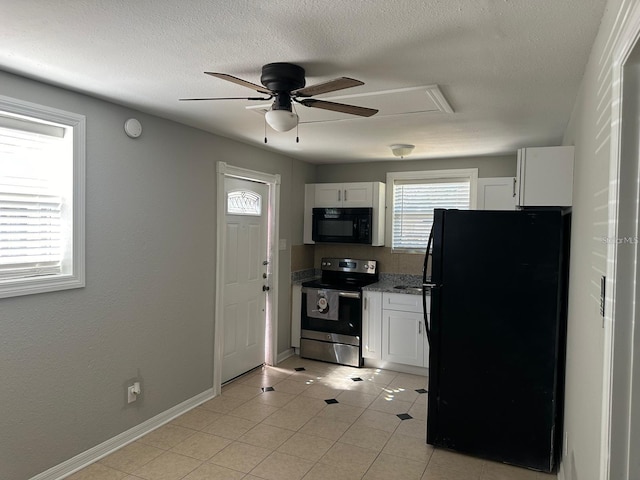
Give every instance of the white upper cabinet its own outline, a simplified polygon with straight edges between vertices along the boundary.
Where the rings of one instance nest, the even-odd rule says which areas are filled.
[[[522,207],[535,206],[572,206],[574,147],[570,146],[562,146],[560,147],[545,147],[525,148],[518,150],[516,184],[516,194],[517,204]]]
[[[492,177],[490,178],[478,178],[477,183],[477,197],[476,208],[479,210],[516,210],[516,179],[513,177]]]
[[[354,183],[345,183],[337,184],[333,183],[323,184],[316,184],[315,191],[315,207],[325,207],[329,208],[334,207],[352,208],[373,207],[374,197],[374,188],[379,184],[370,182],[356,182]]]

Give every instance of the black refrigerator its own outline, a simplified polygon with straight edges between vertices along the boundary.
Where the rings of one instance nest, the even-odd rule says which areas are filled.
[[[558,209],[511,211],[468,211],[435,209],[431,242],[432,278],[427,282],[428,249],[425,259],[424,292],[430,287],[431,315],[425,319],[430,344],[427,443],[436,446],[488,459],[547,472],[555,471],[561,448],[566,332],[566,308],[570,212]]]

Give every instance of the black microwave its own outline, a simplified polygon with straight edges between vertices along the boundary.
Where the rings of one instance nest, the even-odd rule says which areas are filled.
[[[313,208],[312,217],[312,238],[314,242],[329,243],[343,243],[372,244],[372,222],[373,208]]]

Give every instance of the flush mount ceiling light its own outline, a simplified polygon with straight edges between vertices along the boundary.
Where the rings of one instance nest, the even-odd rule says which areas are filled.
[[[390,148],[394,156],[402,158],[412,153],[412,152],[415,147],[415,145],[407,144],[395,144],[390,146]]]

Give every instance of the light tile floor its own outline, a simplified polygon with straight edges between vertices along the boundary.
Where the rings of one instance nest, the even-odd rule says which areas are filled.
[[[367,368],[358,369],[291,357],[276,367],[265,367],[239,378],[223,388],[222,394],[71,476],[67,480],[233,480],[237,479],[278,480],[394,480],[552,480],[557,477],[432,448],[426,442],[426,377]]]

